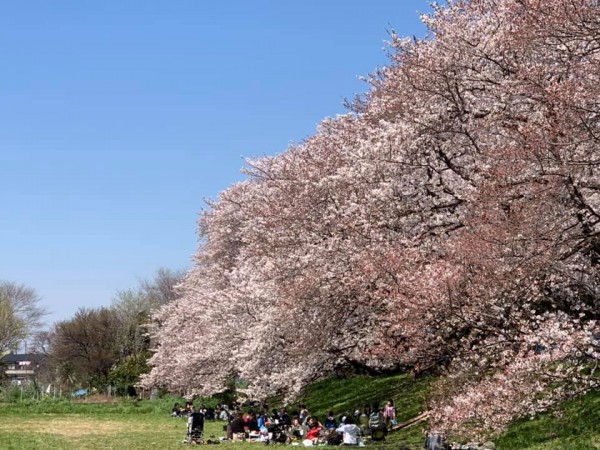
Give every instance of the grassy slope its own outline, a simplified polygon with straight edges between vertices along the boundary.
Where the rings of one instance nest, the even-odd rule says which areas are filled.
[[[186,428],[185,420],[168,417],[173,398],[156,402],[127,402],[99,405],[62,402],[36,402],[17,404],[0,404],[0,449],[28,450],[33,449],[126,449],[131,450],[188,448],[181,444]],[[514,424],[507,433],[495,440],[501,450],[585,450],[600,449],[600,392],[594,392],[580,399],[563,405],[558,414],[546,414],[534,420],[527,420]],[[418,415],[424,408],[424,401],[430,380],[413,380],[405,375],[375,377],[360,377],[326,380],[309,386],[302,400],[314,414],[323,418],[331,408],[338,414],[349,412],[368,403],[393,398],[397,406],[399,422]],[[407,430],[391,434],[385,445],[369,448],[410,449],[422,449],[424,423]],[[206,424],[205,437],[223,436],[222,423],[214,422]],[[215,448],[228,449],[256,449],[260,444],[253,443],[239,444],[225,443]]]
[[[425,410],[425,398],[429,389],[430,379],[414,380],[406,374],[374,377],[363,376],[344,379],[330,379],[315,383],[309,386],[302,400],[307,406],[311,414],[316,414],[319,418],[324,419],[330,409],[337,415],[343,413],[351,413],[357,408],[362,409],[365,404],[372,404],[378,402],[383,405],[387,399],[393,399],[396,406],[398,422],[402,422],[416,416]],[[388,438],[385,444],[380,444],[379,447],[400,449],[403,445],[409,448],[422,448],[423,438],[422,427],[418,425],[402,433],[392,433]]]
[[[595,391],[580,399],[566,403],[556,412],[542,415],[533,420],[524,420],[514,424],[506,433],[493,439],[501,450],[600,450],[600,392]],[[389,398],[394,399],[398,413],[398,421],[402,422],[417,415],[425,409],[424,402],[431,379],[413,380],[405,375],[375,377],[360,377],[341,380],[330,379],[310,385],[304,399],[310,410],[323,418],[330,408],[337,413],[352,411],[358,406],[375,401],[383,402]],[[391,434],[383,448],[393,448],[398,449],[404,446],[410,449],[422,449],[426,423],[420,423],[411,428]]]

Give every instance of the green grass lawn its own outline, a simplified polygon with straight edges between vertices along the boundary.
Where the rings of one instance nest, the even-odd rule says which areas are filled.
[[[403,422],[418,415],[426,409],[425,401],[431,382],[431,378],[414,379],[405,374],[399,374],[374,377],[362,376],[340,379],[333,378],[315,383],[308,387],[300,402],[306,404],[311,414],[315,414],[321,419],[325,418],[329,410],[333,410],[336,415],[344,413],[350,414],[357,408],[362,409],[365,404],[371,404],[378,402],[383,405],[387,399],[393,399],[396,407],[398,421]],[[378,444],[377,448],[393,448],[398,449],[404,446],[411,449],[421,449],[423,446],[426,423],[422,423],[402,432],[390,434],[384,444]]]
[[[181,449],[190,447],[182,443],[186,433],[186,420],[170,417],[169,413],[174,400],[172,398],[159,401],[126,401],[104,404],[87,404],[64,401],[51,401],[11,403],[0,404],[0,450],[56,449],[140,449]],[[600,392],[593,392],[582,398],[565,404],[557,412],[545,414],[533,420],[524,420],[515,424],[503,435],[494,439],[500,450],[585,450],[600,449]],[[375,377],[357,377],[325,380],[309,386],[301,402],[306,403],[312,413],[323,419],[331,408],[336,414],[349,413],[365,404],[392,398],[397,405],[398,419],[402,422],[422,412],[431,379],[414,380],[405,375]],[[420,423],[410,429],[392,433],[384,444],[368,446],[373,449],[422,449],[427,423]],[[205,439],[216,439],[224,435],[223,422],[206,422]],[[244,449],[264,447],[262,443],[232,443],[224,442],[214,448],[231,449]]]

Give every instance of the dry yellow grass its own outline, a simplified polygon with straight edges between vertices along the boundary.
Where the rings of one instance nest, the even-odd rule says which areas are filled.
[[[68,437],[78,437],[92,434],[109,435],[128,431],[128,426],[122,422],[112,421],[102,421],[95,419],[89,419],[78,417],[59,417],[51,418],[47,417],[42,419],[30,418],[24,418],[6,423],[0,423],[0,432],[5,431],[14,431],[16,427],[20,432],[39,433],[44,433]],[[137,424],[136,428],[140,428],[140,424]]]
[[[183,448],[182,441],[186,434],[186,421],[173,418],[167,415],[158,417],[150,415],[113,415],[109,417],[105,415],[53,414],[29,415],[26,411],[20,415],[3,415],[0,419],[0,449],[5,450],[110,450],[115,449],[142,450],[159,449],[163,450]],[[207,437],[215,434],[222,434],[222,423],[208,423],[205,430]],[[246,444],[230,445],[225,444],[219,447],[228,448],[246,448]]]

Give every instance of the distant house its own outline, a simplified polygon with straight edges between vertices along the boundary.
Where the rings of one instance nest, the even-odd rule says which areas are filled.
[[[28,385],[34,380],[39,370],[42,359],[42,355],[32,354],[20,354],[10,353],[0,358],[0,369],[12,384],[17,385]]]

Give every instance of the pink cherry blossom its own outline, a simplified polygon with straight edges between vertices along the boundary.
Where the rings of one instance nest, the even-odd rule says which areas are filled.
[[[376,372],[400,369],[441,374],[429,404],[433,427],[480,437],[503,430],[513,419],[540,412],[563,400],[599,386],[595,368],[599,355],[600,165],[600,10],[596,0],[456,0],[422,18],[431,32],[425,40],[411,40],[392,35],[390,64],[370,77],[371,90],[356,101],[350,114],[324,120],[315,135],[279,154],[247,161],[247,180],[229,188],[201,214],[196,264],[179,287],[183,297],[156,312],[153,335],[157,344],[145,385],[159,385],[191,395],[219,393],[234,377],[249,381],[248,395],[261,397],[280,392],[292,398],[309,382],[341,371]]]

